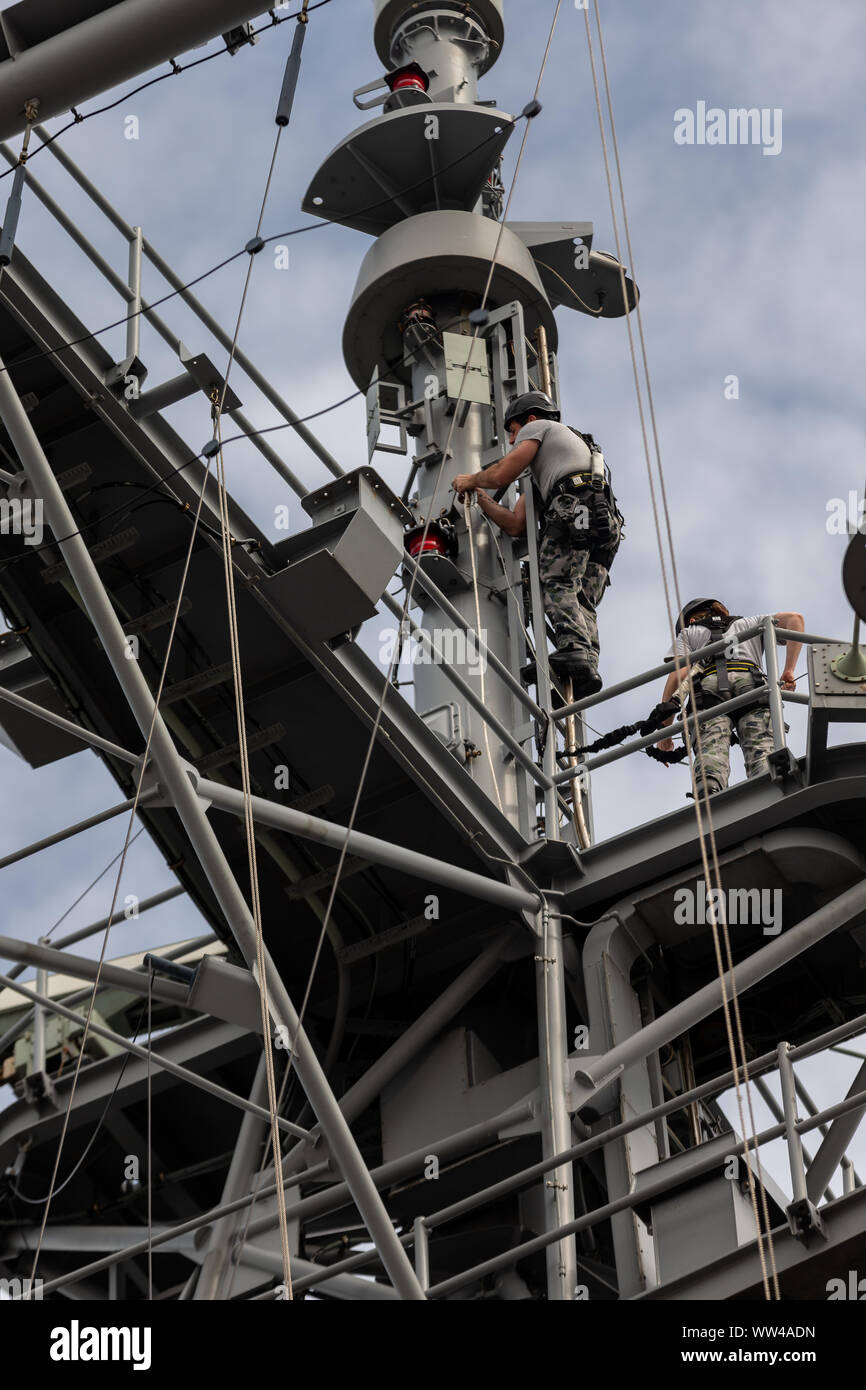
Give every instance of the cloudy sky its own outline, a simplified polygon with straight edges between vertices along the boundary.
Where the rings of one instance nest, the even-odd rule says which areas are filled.
[[[839,580],[845,540],[827,530],[827,505],[863,487],[863,257],[862,54],[866,45],[866,11],[846,0],[826,0],[819,10],[805,0],[665,0],[659,4],[605,0],[605,33],[681,594],[717,593],[735,613],[800,610],[810,631],[843,638],[853,619]],[[158,85],[65,134],[62,147],[188,280],[241,247],[254,232],[273,141],[273,116],[293,24],[264,33],[257,44]],[[600,615],[603,675],[608,685],[658,662],[669,644],[662,586],[625,326],[560,311],[560,370],[565,416],[601,441],[629,526]],[[270,248],[257,259],[240,344],[301,415],[321,409],[353,390],[339,350],[345,314],[368,238],[328,226],[290,241],[290,269],[279,270]],[[514,220],[592,220],[596,249],[615,250],[581,11],[565,1],[512,207]],[[293,123],[284,136],[262,233],[267,237],[308,223],[299,205],[313,173],[329,150],[362,121],[350,93],[382,73],[372,45],[372,5],[366,0],[334,0],[311,17]],[[112,781],[89,752],[35,773],[1,748],[0,855],[120,799]],[[53,925],[120,849],[125,827],[118,821],[6,871],[6,932],[33,939]],[[117,299],[31,196],[25,196],[17,243],[93,329],[120,316]],[[688,775],[640,757],[619,764],[595,778],[595,815],[600,838],[683,804]],[[531,98],[555,0],[508,0],[506,48],[480,93],[515,113]],[[781,150],[766,156],[760,145],[677,144],[675,113],[698,106],[781,111]],[[294,500],[253,448],[236,444],[227,454],[231,491],[264,529],[273,530],[274,507]],[[46,152],[30,168],[123,274],[126,246]],[[108,954],[183,938],[203,930],[194,909],[171,902],[138,927],[115,928]],[[346,470],[366,462],[364,405],[358,398],[313,425]],[[237,312],[245,267],[243,259],[207,280],[196,292],[229,329]],[[131,853],[122,891],[147,896],[172,881],[143,835]],[[271,441],[309,487],[325,482],[325,470],[289,430]],[[196,450],[210,434],[205,401],[174,407],[167,415]],[[190,348],[224,356],[188,312],[174,304],[161,311]],[[110,874],[65,919],[57,935],[105,914],[112,895]],[[596,714],[600,731],[641,715],[659,696],[649,689]],[[278,422],[275,412],[238,371],[232,382],[259,428]],[[176,371],[156,333],[144,326],[142,349],[154,382]],[[383,454],[377,467],[402,488],[405,463]],[[804,752],[803,712],[793,710],[791,742]],[[148,267],[144,292],[153,299],[167,288]],[[123,329],[102,339],[121,358]],[[738,377],[739,399],[726,399],[725,378]],[[85,113],[136,84],[82,104]],[[510,179],[519,136],[505,159]],[[841,1078],[826,1093],[838,1099]]]

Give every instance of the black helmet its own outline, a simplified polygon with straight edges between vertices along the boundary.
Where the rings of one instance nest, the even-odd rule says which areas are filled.
[[[506,411],[504,422],[506,429],[513,421],[530,414],[551,418],[557,422],[561,419],[560,413],[550,396],[541,391],[530,391],[514,398],[510,403]]]
[[[676,632],[679,633],[683,626],[688,626],[690,617],[694,614],[711,605],[717,603],[725,607],[721,600],[714,598],[700,598],[689,601],[683,608],[682,617],[682,623],[678,618],[676,626]]]

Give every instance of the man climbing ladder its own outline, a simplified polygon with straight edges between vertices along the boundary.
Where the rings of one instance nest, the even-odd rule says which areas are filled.
[[[557,672],[572,679],[575,700],[603,688],[598,671],[599,645],[596,609],[609,583],[609,570],[619,546],[623,525],[600,449],[590,437],[560,423],[560,413],[546,392],[532,391],[512,400],[505,417],[512,452],[480,473],[459,475],[452,481],[455,493],[476,492],[483,512],[507,534],[516,538],[526,531],[526,502],[522,495],[513,511],[496,503],[482,484],[498,490],[508,486],[527,470],[542,502],[538,559],[545,609],[554,630],[557,650],[549,659]]]

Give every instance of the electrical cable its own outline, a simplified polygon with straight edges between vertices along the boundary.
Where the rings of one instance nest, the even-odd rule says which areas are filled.
[[[46,1200],[30,1278],[34,1280],[67,1133],[99,984],[129,845],[142,789],[154,731],[159,714],[159,704],[164,686],[196,537],[197,525],[192,533],[184,567],[158,689],[154,699],[153,713],[144,752],[141,760],[134,799],[130,814],[111,904],[85,1020],[85,1024],[68,1101],[63,1120],[47,1202]],[[210,471],[209,462],[203,477],[196,518],[200,515]]]
[[[109,112],[126,103],[130,98],[151,87],[222,57],[233,55],[226,46],[189,63],[180,65],[173,60],[171,70],[147,81],[126,92],[120,97],[108,104],[84,114],[77,113],[73,107],[74,118],[28,155],[28,162],[68,131],[98,116]],[[316,10],[332,2],[332,0],[317,0],[313,5],[305,4],[301,10],[280,18],[273,14],[271,23],[250,31],[248,43],[264,32],[270,32],[278,26],[307,14],[308,10]],[[0,175],[0,181],[15,171],[11,169]]]
[[[341,876],[383,715],[394,672],[394,657],[383,685],[344,838],[331,889],[324,923],[320,934],[299,1013],[298,1029],[288,1051],[287,1066],[292,1067],[298,1033],[302,1025],[325,935]],[[533,98],[522,113],[527,119],[508,198],[494,249],[480,306],[482,312],[487,304],[510,208],[520,171],[532,117],[542,109],[537,101],[562,3],[558,0]],[[424,546],[435,509],[435,500],[448,461],[459,412],[455,407],[433,490],[433,501],[421,537],[421,551]],[[462,401],[474,344],[481,330],[477,323],[471,340],[457,397],[457,405]],[[401,624],[409,613],[417,572],[413,571],[404,601]]]
[[[679,675],[681,669],[661,526],[653,477],[636,350],[631,325],[622,251],[593,46],[589,12],[585,10],[586,34],[620,274],[622,292],[652,506],[660,559],[663,585],[674,654],[674,668]],[[638,300],[635,304],[649,407],[677,608],[682,621],[682,608],[672,533],[640,305]],[[704,764],[700,763],[703,803],[698,790],[691,732],[688,721],[683,728],[693,785],[698,834],[706,879],[711,880],[701,812],[706,808],[709,839],[717,882],[721,883]],[[598,0],[594,0],[594,9],[599,38],[608,111],[629,257],[634,275],[634,262]],[[739,1069],[714,906],[710,914],[722,994],[722,1000],[741,1126],[745,1136],[746,1131],[739,1080]],[[763,1236],[754,1177],[749,1160],[747,1139],[746,1144],[746,1170],[758,1238],[758,1247],[765,1297],[771,1298],[763,1246]],[[761,1172],[748,1076],[748,1066],[735,985],[731,974],[734,1011],[760,1181]],[[776,1297],[780,1297],[764,1187],[761,1181],[762,1200]],[[686,663],[685,674],[693,706],[697,704],[691,667]],[[729,969],[733,972],[727,924],[723,910],[721,918],[728,953]],[[697,758],[701,758],[702,740],[700,726],[695,724]]]
[[[337,225],[343,225],[406,196],[431,182],[433,176],[429,174],[390,196],[350,212],[341,217],[335,215],[326,220],[310,223],[263,238],[258,235],[245,245],[190,281],[123,317],[75,339],[62,341],[59,345],[5,363],[0,372],[56,355],[65,350],[93,340],[105,333],[128,324],[137,317],[145,316],[209,278],[244,255],[249,255],[251,261],[267,245]],[[438,170],[438,177],[456,167],[499,138],[495,132]],[[510,122],[515,126],[522,117],[522,113]],[[12,167],[1,178],[13,172]]]

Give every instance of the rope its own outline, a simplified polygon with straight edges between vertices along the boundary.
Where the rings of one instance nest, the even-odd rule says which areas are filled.
[[[228,48],[223,48],[181,66],[173,59],[169,59],[171,70],[147,81],[128,91],[111,103],[81,115],[72,106],[73,119],[53,134],[28,157],[33,158],[72,128],[127,103],[133,96],[172,77],[193,69],[229,54]],[[252,30],[250,34],[251,39],[295,18],[306,20],[309,4],[307,0],[301,11],[279,18],[274,18],[271,23]],[[319,0],[310,7],[314,10],[329,4],[333,0]],[[8,176],[11,170],[0,175],[0,180]]]
[[[119,851],[114,857],[55,922],[44,935],[44,941],[48,941],[51,935],[85,898],[120,858],[123,851]],[[130,846],[145,832],[142,826],[131,839]]]
[[[251,904],[256,936],[256,954],[270,1115],[271,1141],[276,1175],[280,1172],[281,1152],[277,1115],[277,1102],[268,986],[263,931],[254,821],[252,811],[252,796],[238,631],[236,601],[224,459],[221,446],[217,458],[217,473],[228,613],[229,634],[237,716],[238,737],[244,806],[244,827],[247,845],[251,892]],[[283,1185],[277,1181],[277,1201],[284,1279],[290,1300],[292,1297],[292,1280],[285,1193]],[[214,402],[216,436],[219,440],[219,404]]]
[[[470,500],[468,495],[464,502],[465,522],[469,541],[476,625],[476,632],[481,640],[481,620],[479,592],[473,528],[471,518]],[[492,755],[487,722],[481,718],[482,733],[499,811],[503,813],[503,805]],[[479,670],[481,697],[482,703],[486,706],[484,663],[479,654]]]
[[[762,1212],[766,1229],[775,1298],[781,1299],[767,1199],[757,1141],[757,1126],[753,1107],[746,1049],[736,985],[733,975],[733,961],[723,896],[720,892],[719,900],[722,905],[722,925],[731,980],[731,992],[739,1045],[741,1050],[744,1082],[761,1193]],[[637,317],[652,428],[671,556],[672,571],[680,614],[682,608],[664,476],[641,312],[638,304]],[[593,0],[599,37],[606,92],[629,258],[634,271],[634,262],[613,108],[598,0]],[[717,886],[721,890],[721,876],[711,811],[707,797],[707,818],[713,865]],[[702,747],[700,726],[696,725],[698,750]],[[746,1166],[749,1171],[750,1193],[754,1194],[746,1148]],[[703,791],[706,796],[706,775],[702,766]],[[689,682],[692,690],[692,673],[689,669]],[[760,1233],[760,1223],[756,1218],[756,1225]]]
[[[56,346],[12,361],[0,368],[0,372],[59,354],[66,349],[91,341],[105,333],[128,324],[137,317],[148,314],[201,283],[249,252],[249,242],[242,247],[179,288],[173,289],[154,301],[143,304],[141,308],[96,330],[71,340],[64,340]],[[355,209],[341,217],[334,216],[262,238],[258,251],[268,245],[312,232],[325,230],[333,225],[341,225],[400,199],[431,182],[430,174],[397,191],[393,196],[387,196],[363,207]],[[500,138],[494,133],[438,170],[440,176],[469,159],[485,147]],[[0,177],[14,172],[15,164]],[[521,117],[516,117],[512,124],[516,124]],[[354,393],[352,399],[363,391]]]
[[[154,966],[151,960],[148,971],[147,1014],[148,1030],[146,1080],[147,1126],[147,1223],[148,1231],[147,1270],[148,1300],[153,1302],[153,1251],[152,1247],[153,1229],[152,1198],[152,1080],[151,1065],[152,1043],[152,989],[154,973]]]
[[[335,874],[332,882],[323,925],[319,937],[299,1015],[298,1031],[302,1026],[327,927],[330,920],[351,837],[382,720],[385,704],[396,669],[393,654],[376,711]],[[524,155],[532,115],[537,114],[537,101],[562,3],[558,0],[532,101],[524,110],[527,120],[507,200],[482,298],[481,309],[486,307],[510,208]],[[450,454],[458,413],[455,409],[434,485],[431,504],[421,537],[421,551],[424,546],[435,510],[435,502]],[[468,375],[474,345],[480,331],[480,323],[474,329],[457,397],[459,404]],[[407,590],[400,621],[402,625],[409,613],[418,571],[413,571]],[[293,1063],[297,1033],[287,1056],[287,1074]]]
[[[30,1276],[34,1281],[51,1204],[54,1195],[60,1163],[67,1133],[99,984],[126,859],[131,841],[131,834],[140,798],[153,735],[159,711],[159,705],[165,682],[198,528],[198,523],[210,470],[209,463],[203,477],[202,486],[172,622],[144,752],[141,758],[133,804],[130,814],[96,972],[88,1005],[82,1037],[62,1127]]]
[[[278,1180],[282,1155],[278,1123],[279,1107],[283,1091],[277,1096],[257,854],[244,700],[233,562],[221,420],[253,270],[254,255],[251,251],[221,392],[214,392],[212,411],[215,439],[218,443],[217,476],[232,667],[235,696],[244,811],[244,824],[250,878],[252,914],[256,938],[256,954],[270,1118],[271,1144],[274,1164],[284,1283],[289,1301],[293,1299],[291,1261],[284,1185]],[[272,183],[284,124],[278,124],[254,237],[249,245],[263,247],[260,234]],[[308,23],[308,0],[306,0],[298,22]]]
[[[588,9],[585,14],[587,41],[620,274],[627,329],[666,605],[675,658],[674,670],[681,672],[661,526],[653,476],[638,364],[629,312],[622,251],[593,46]],[[682,609],[672,533],[640,306],[638,301],[635,306],[660,485],[678,613],[682,615]],[[723,1010],[742,1130],[746,1134],[739,1080],[739,1068],[719,942],[718,925],[713,903],[710,916],[722,994]],[[599,36],[608,109],[630,262],[634,274],[634,261],[623,186],[621,167],[598,3],[594,0],[594,9]],[[707,880],[711,879],[696,777],[691,732],[686,722],[684,735],[693,785],[702,863]],[[746,1165],[750,1194],[758,1237],[758,1247],[765,1297],[770,1300],[770,1294],[754,1178],[748,1161],[748,1139],[746,1145]],[[701,777],[715,876],[721,884],[705,772],[702,762]],[[737,1037],[748,1093],[748,1072],[739,1009],[735,1001]],[[761,1185],[776,1297],[780,1296],[767,1214],[766,1198]],[[691,668],[686,663],[685,676],[693,706],[696,702]],[[701,726],[695,725],[695,738],[698,758],[702,752]],[[730,944],[723,910],[722,922],[730,962]],[[757,1151],[754,1117],[749,1096],[752,1136]],[[732,991],[736,1002],[736,990],[732,979]]]

